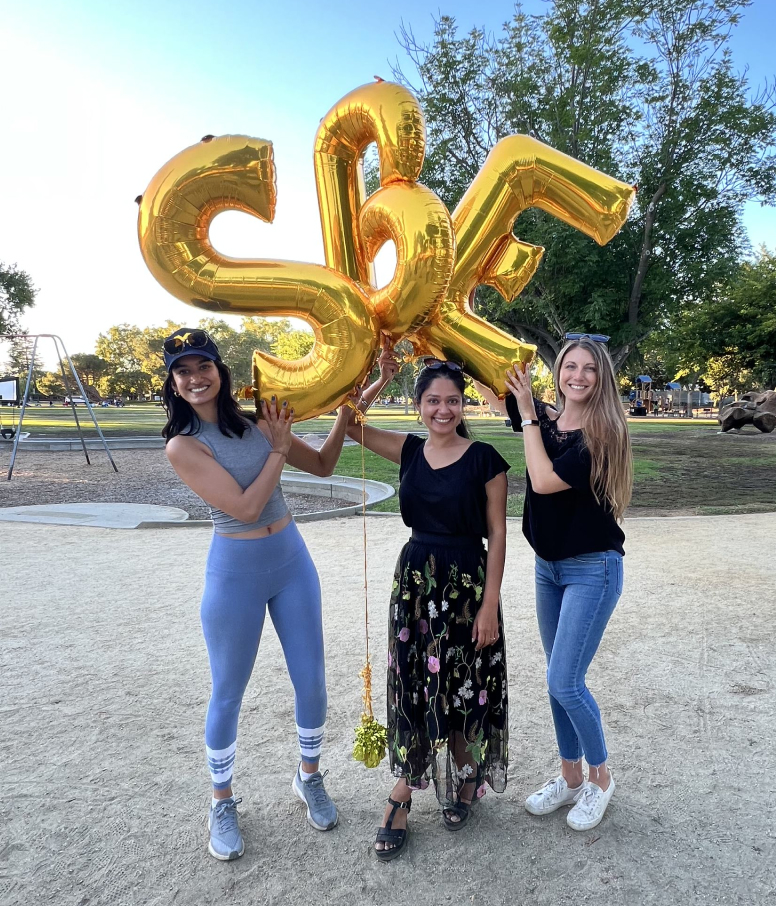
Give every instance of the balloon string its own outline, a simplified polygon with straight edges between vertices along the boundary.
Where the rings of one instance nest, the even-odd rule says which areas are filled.
[[[369,718],[373,718],[373,711],[371,690],[372,682],[372,672],[369,647],[368,577],[366,509],[367,502],[365,464],[364,427],[367,421],[366,414],[351,401],[347,404],[354,410],[356,419],[361,428],[362,499],[362,521],[364,564],[365,643],[366,653],[365,665],[359,674],[363,680],[363,690],[362,697],[365,715]]]
[[[368,580],[367,541],[366,510],[367,496],[366,492],[364,430],[366,418],[362,413],[361,427],[362,490],[362,514],[363,536],[364,566],[365,629],[366,662],[362,672],[364,683],[364,692],[363,696],[365,712],[369,718],[373,717],[371,694],[371,668],[369,646]]]

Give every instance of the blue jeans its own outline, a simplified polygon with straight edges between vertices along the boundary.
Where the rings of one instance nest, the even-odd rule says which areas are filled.
[[[547,683],[559,752],[562,759],[575,762],[584,755],[589,765],[597,767],[608,759],[599,709],[585,682],[586,672],[597,650],[608,622],[622,592],[623,578],[623,557],[615,551],[605,551],[554,561],[545,561],[537,556],[535,570],[537,615],[540,634],[547,661]]]

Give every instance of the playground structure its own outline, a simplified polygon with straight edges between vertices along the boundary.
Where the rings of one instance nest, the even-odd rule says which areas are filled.
[[[66,393],[66,399],[73,400],[81,398],[88,412],[114,471],[119,472],[94,414],[88,394],[68,354],[61,338],[53,334],[0,334],[0,340],[16,340],[25,343],[28,355],[27,360],[27,375],[17,423],[7,430],[3,427],[0,433],[3,442],[14,441],[6,481],[11,480],[22,433],[25,413],[29,403],[39,340],[50,338],[53,342]],[[87,465],[91,464],[83,432],[77,411],[77,407],[74,403],[68,406],[72,412]],[[2,386],[11,389],[14,394],[13,407],[19,406],[18,378],[4,378]]]
[[[628,414],[635,417],[675,416],[693,418],[696,410],[700,416],[710,417],[713,411],[709,395],[689,384],[684,387],[676,381],[666,383],[664,389],[657,389],[655,383],[649,375],[639,375],[635,381],[635,388],[630,391],[628,402]]]
[[[652,380],[650,376],[646,375],[639,375],[636,379],[636,386],[629,396],[629,412],[631,416],[638,417],[644,417],[652,413],[654,392],[652,389]]]

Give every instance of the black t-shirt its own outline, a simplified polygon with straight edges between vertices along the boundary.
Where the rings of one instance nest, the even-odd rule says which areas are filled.
[[[510,466],[492,446],[486,443],[474,441],[459,459],[447,466],[435,469],[430,466],[424,454],[424,438],[408,433],[401,452],[399,498],[401,514],[406,525],[418,531],[480,538],[487,537],[486,494],[485,484],[500,473],[509,471]]]
[[[609,507],[596,501],[590,483],[592,462],[581,430],[562,432],[547,413],[545,404],[535,399],[535,406],[545,449],[552,463],[555,474],[571,488],[551,494],[538,494],[533,490],[530,477],[526,471],[526,492],[523,515],[523,533],[538,556],[545,560],[559,560],[587,553],[612,550],[624,555],[623,543],[625,536]],[[521,419],[515,397],[510,393],[506,398],[506,407],[514,431],[522,432]]]

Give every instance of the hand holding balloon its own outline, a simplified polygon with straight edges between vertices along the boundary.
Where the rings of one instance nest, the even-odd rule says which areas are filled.
[[[398,372],[400,365],[398,356],[395,352],[388,338],[384,338],[382,344],[381,352],[377,363],[380,369],[380,379],[384,386],[390,383]]]
[[[522,419],[536,419],[536,412],[532,393],[530,368],[526,365],[524,371],[514,365],[506,373],[506,386],[516,399],[519,411]]]
[[[261,412],[269,428],[272,445],[272,452],[281,453],[286,458],[291,446],[292,436],[291,428],[294,420],[294,410],[288,408],[288,402],[284,400],[281,406],[277,408],[276,398],[272,397],[269,405],[265,399],[261,399]]]

